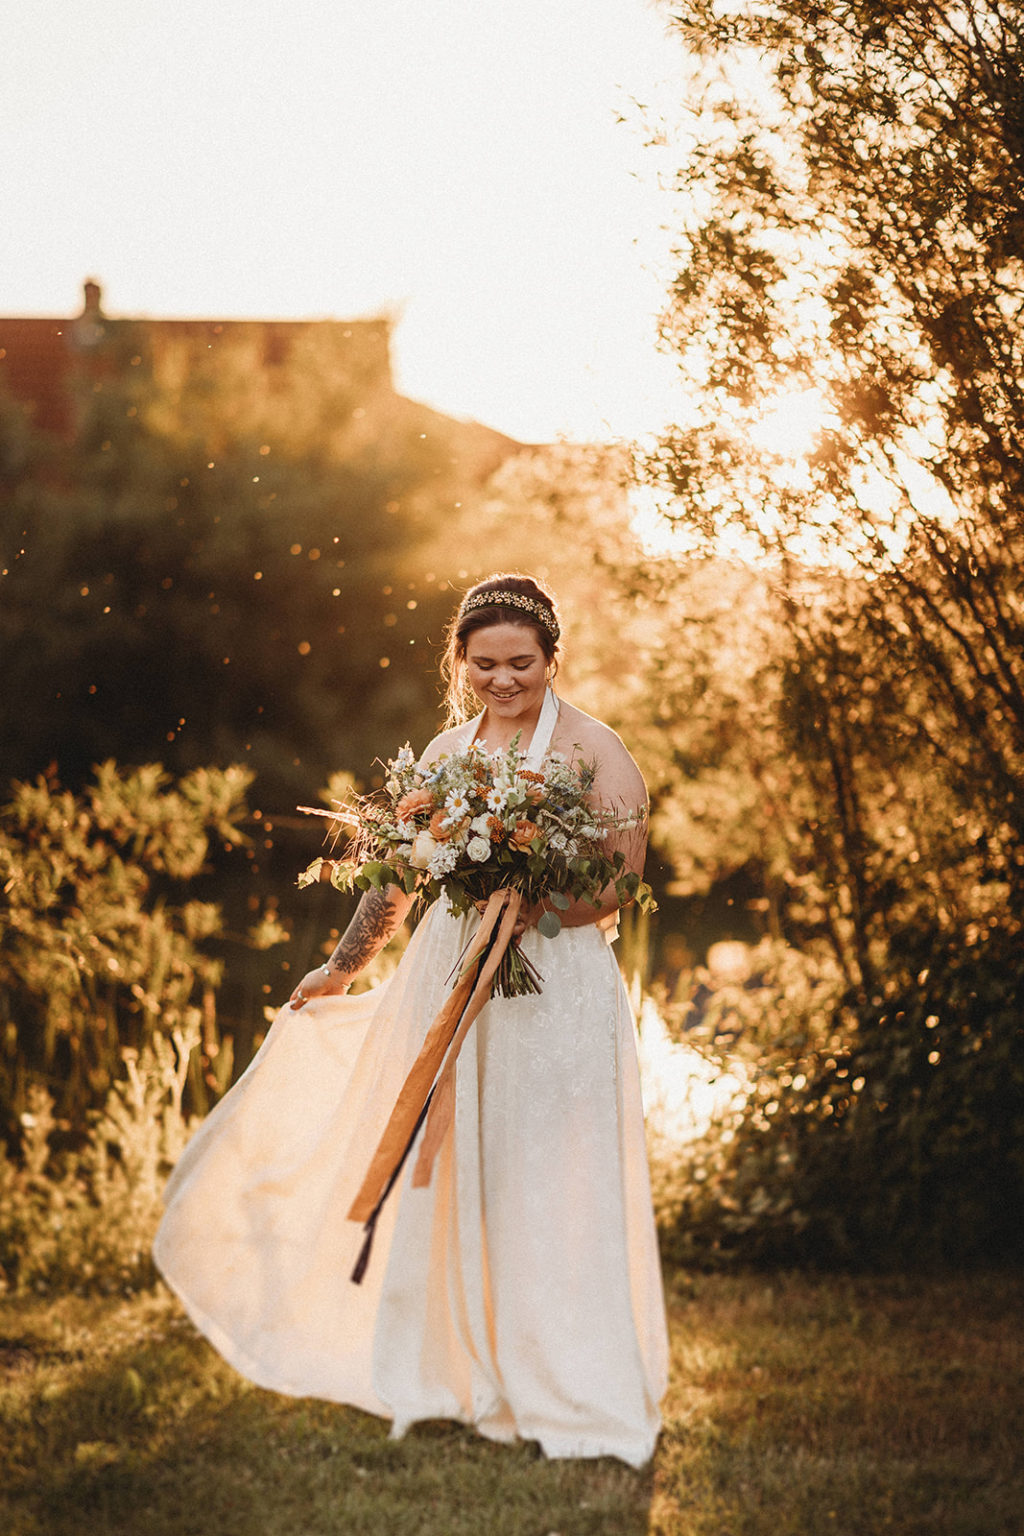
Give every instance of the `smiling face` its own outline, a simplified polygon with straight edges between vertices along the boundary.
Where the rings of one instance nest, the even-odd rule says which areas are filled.
[[[495,722],[514,723],[517,729],[533,723],[539,715],[546,688],[546,659],[532,626],[509,623],[500,623],[475,630],[467,637],[465,651],[466,674],[472,690]]]

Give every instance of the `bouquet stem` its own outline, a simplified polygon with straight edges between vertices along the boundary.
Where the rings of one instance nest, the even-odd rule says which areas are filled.
[[[532,962],[522,951],[517,940],[513,939],[506,950],[499,963],[492,985],[491,994],[511,998],[539,994],[542,988],[543,977]]]

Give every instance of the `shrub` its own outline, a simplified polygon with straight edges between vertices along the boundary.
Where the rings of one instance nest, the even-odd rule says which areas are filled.
[[[728,988],[717,994],[697,1042],[726,1070],[737,1058],[746,1065],[747,1087],[699,1138],[685,1147],[658,1192],[667,1252],[680,1261],[709,1265],[738,1261],[884,1266],[889,1264],[1007,1262],[1024,1256],[1024,1028],[1024,986],[1014,945],[992,930],[971,947],[940,946],[931,934],[917,939],[931,966],[903,969],[881,993],[858,1004],[849,999],[836,964],[826,956],[765,947],[762,985],[753,990]]]
[[[14,785],[14,798],[0,813],[0,882],[6,905],[0,943],[0,1102],[6,1115],[8,1137],[17,1136],[19,1117],[28,1110],[33,1087],[47,1090],[61,1132],[74,1138],[87,1130],[90,1112],[109,1102],[110,1089],[125,1073],[126,1049],[141,1061],[161,1037],[201,1038],[203,1050],[193,1054],[189,1077],[191,1105],[202,1110],[225,1085],[217,1066],[231,1058],[221,1051],[214,1000],[223,967],[209,947],[222,928],[219,905],[191,898],[183,885],[202,874],[213,844],[230,849],[244,840],[240,827],[250,775],[238,768],[197,770],[174,784],[157,764],[123,771],[108,761],[80,797],[45,779]],[[253,929],[252,943],[264,946],[282,936],[277,926],[264,920]]]

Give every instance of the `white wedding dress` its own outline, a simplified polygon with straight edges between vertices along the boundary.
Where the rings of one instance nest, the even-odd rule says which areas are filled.
[[[381,1215],[367,1272],[360,1286],[349,1278],[362,1242],[363,1228],[345,1218],[405,1077],[449,989],[451,973],[478,919],[456,919],[440,901],[426,913],[391,979],[364,995],[314,998],[299,1011],[283,1008],[249,1069],[197,1130],[172,1175],[155,1250],[157,1264],[197,1325],[231,1364],[260,1387],[347,1403],[392,1419],[396,1436],[416,1420],[453,1418],[495,1439],[534,1438],[549,1457],[615,1456],[638,1467],[652,1455],[667,1376],[666,1325],[649,1186],[633,1020],[613,953],[596,925],[565,929],[552,941],[530,929],[522,944],[544,978],[541,995],[488,1002],[470,1031],[458,1059],[454,1116],[427,1188],[411,1187],[412,1157]],[[542,713],[529,757],[541,759],[553,724]]]

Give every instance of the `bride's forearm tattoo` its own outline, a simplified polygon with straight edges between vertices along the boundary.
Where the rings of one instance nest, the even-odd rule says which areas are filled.
[[[384,946],[399,926],[402,916],[394,900],[386,891],[370,890],[363,895],[355,913],[328,962],[332,970],[355,973],[368,963]]]

